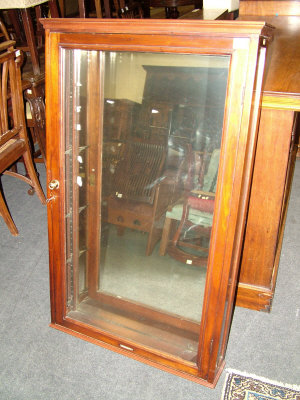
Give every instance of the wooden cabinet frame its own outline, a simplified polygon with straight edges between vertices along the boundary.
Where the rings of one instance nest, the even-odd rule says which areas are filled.
[[[52,326],[56,328],[162,369],[213,388],[223,368],[236,288],[236,284],[247,212],[256,142],[261,87],[263,75],[266,45],[273,29],[263,23],[230,22],[158,21],[136,20],[130,21],[59,19],[42,20],[46,33],[47,163],[47,181],[58,181],[59,185],[48,189],[48,208]],[[65,205],[68,200],[66,182],[64,126],[66,122],[66,111],[62,102],[62,84],[64,77],[61,67],[63,49],[106,50],[136,52],[187,54],[222,55],[230,57],[227,92],[224,115],[223,131],[215,206],[204,299],[198,344],[197,360],[193,363],[185,361],[180,358],[130,340],[124,340],[115,332],[108,332],[72,317],[72,313],[68,313],[66,276],[67,250]],[[91,140],[95,142],[100,155],[102,129],[100,117],[90,117]],[[100,250],[94,238],[99,234],[96,222],[95,230],[88,233],[89,253],[97,258]],[[97,292],[92,270],[88,266],[87,280],[89,290]],[[92,212],[99,215],[100,200],[94,201],[97,197],[90,191]],[[101,108],[104,96],[93,92],[91,99],[95,95]],[[101,176],[96,166],[95,181],[101,185]],[[72,245],[78,247],[76,236]],[[94,80],[100,79],[99,73]]]

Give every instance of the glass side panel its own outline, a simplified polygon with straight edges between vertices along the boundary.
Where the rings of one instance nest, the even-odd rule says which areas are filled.
[[[230,56],[219,56],[76,50],[64,49],[62,53],[63,64],[62,83],[63,124],[65,133],[66,259],[67,315],[73,318],[115,335],[126,342],[134,342],[191,362],[196,363],[200,325],[215,199],[229,64]]]

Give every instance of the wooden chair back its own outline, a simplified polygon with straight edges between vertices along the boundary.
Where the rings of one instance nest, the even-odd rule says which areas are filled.
[[[36,174],[35,168],[32,161],[31,152],[26,128],[24,108],[20,68],[22,61],[21,52],[12,48],[13,42],[9,41],[0,44],[0,49],[3,53],[0,53],[0,174],[5,174],[17,177],[33,187],[42,203],[45,204],[45,198]],[[11,217],[3,197],[2,190],[0,190],[0,212],[13,235],[17,235],[18,231]],[[23,156],[27,176],[22,175],[14,171],[10,170],[11,166],[18,161]]]
[[[16,67],[18,61],[15,56],[21,52],[16,53],[13,49],[0,54],[0,79],[1,83],[0,94],[0,145],[3,146],[10,140],[18,135],[22,134],[24,122],[22,119],[22,112],[19,92],[21,90],[21,97],[22,93],[18,80],[18,70]],[[10,42],[5,42],[2,48],[8,44]]]
[[[156,188],[161,179],[166,156],[166,147],[162,145],[153,143],[141,142],[136,140],[124,144],[124,150],[123,155],[117,164],[116,171],[114,175],[113,195],[119,198],[132,201],[153,204]]]

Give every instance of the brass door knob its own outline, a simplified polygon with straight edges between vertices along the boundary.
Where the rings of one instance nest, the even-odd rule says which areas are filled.
[[[59,181],[55,179],[51,181],[50,182],[48,186],[50,190],[58,189],[59,187]]]

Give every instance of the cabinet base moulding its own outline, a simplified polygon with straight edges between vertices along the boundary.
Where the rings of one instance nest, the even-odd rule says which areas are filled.
[[[63,326],[54,323],[50,323],[49,326],[53,328],[69,334],[86,341],[97,345],[104,348],[126,356],[135,360],[159,369],[177,376],[181,377],[202,385],[209,388],[214,389],[218,381],[223,370],[225,365],[224,359],[220,364],[218,371],[213,382],[211,383],[199,377],[191,375],[164,365],[162,365],[151,360],[145,358],[133,352],[131,348],[126,349],[126,346],[121,347],[117,347],[103,341],[98,340],[86,335]]]
[[[264,311],[269,312],[271,308],[273,296],[273,292],[268,289],[260,287],[256,287],[240,283],[238,286],[236,302],[236,305],[242,307],[260,311]]]

